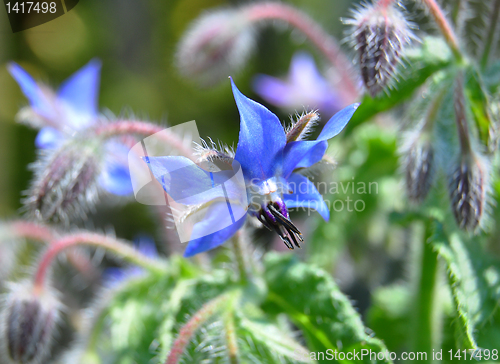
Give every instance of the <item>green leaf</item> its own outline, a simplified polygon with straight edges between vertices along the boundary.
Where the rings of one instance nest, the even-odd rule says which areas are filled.
[[[401,285],[393,285],[395,286],[383,287],[376,289],[373,295],[373,303],[369,310],[367,320],[371,328],[376,332],[377,336],[384,340],[390,351],[403,351],[405,345],[409,337],[408,329],[411,325],[412,297],[409,287]]]
[[[360,317],[345,295],[341,293],[331,277],[324,271],[298,261],[295,255],[268,253],[265,259],[265,277],[268,284],[269,292],[267,301],[264,305],[265,312],[277,314],[286,313],[293,323],[301,329],[310,351],[324,353],[329,349],[347,353],[364,349],[379,352],[387,350],[382,341],[369,335]],[[347,363],[351,361],[346,359],[337,361]],[[332,362],[325,359],[317,362]],[[363,361],[370,362],[366,356]]]
[[[479,138],[484,145],[491,148],[492,141],[490,139],[490,132],[492,121],[490,101],[490,97],[484,84],[481,76],[475,66],[471,66],[467,68],[466,77],[466,95],[471,112],[472,117],[478,133]]]
[[[447,236],[441,223],[434,221],[433,226],[433,232],[430,241],[434,248],[445,262],[447,266],[448,277],[457,312],[456,329],[457,348],[474,349],[478,348],[495,349],[500,348],[500,313],[498,309],[500,300],[500,262],[485,253],[481,247],[478,238],[466,240],[457,233]]]
[[[398,81],[395,85],[395,90],[392,90],[375,98],[365,95],[360,106],[347,126],[347,130],[351,130],[356,126],[368,120],[378,113],[388,110],[404,101],[412,96],[415,90],[423,84],[432,75],[438,71],[450,66],[453,62],[453,55],[442,38],[428,37],[424,38],[420,47],[408,51],[405,57],[405,64],[399,67]]]

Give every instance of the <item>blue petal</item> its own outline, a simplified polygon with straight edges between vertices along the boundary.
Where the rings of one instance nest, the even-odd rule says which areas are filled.
[[[32,107],[41,115],[47,118],[52,118],[54,115],[54,111],[52,107],[52,102],[47,94],[42,90],[34,79],[21,67],[13,62],[8,65],[8,70],[20,86],[22,91],[28,99]]]
[[[108,192],[112,194],[122,196],[130,194],[133,192],[133,188],[130,175],[129,169],[127,165],[120,164],[116,163],[106,163],[102,172],[99,179],[99,184]]]
[[[284,178],[288,178],[295,169],[300,168],[307,168],[320,161],[323,157],[328,147],[328,142],[323,140],[317,141],[295,141],[287,144],[284,150],[283,175]]]
[[[214,225],[225,223],[221,220],[221,216],[227,216],[228,207],[226,202],[219,203],[215,203],[210,206],[204,219],[193,227],[192,236],[203,236],[197,239],[190,240],[185,250],[184,257],[190,257],[195,255],[212,249],[221,245],[235,234],[243,225],[246,218],[246,214],[241,218],[230,225],[216,232],[204,236],[204,231],[213,231]]]
[[[333,116],[326,124],[316,141],[297,141],[288,143],[284,150],[283,175],[286,179],[296,168],[306,168],[320,161],[328,147],[327,140],[339,134],[347,124],[360,104],[353,104],[343,109]]]
[[[77,112],[86,115],[93,116],[97,113],[98,107],[98,96],[100,77],[101,62],[94,59],[74,74],[61,85],[58,92],[59,98],[63,100]]]
[[[348,106],[341,110],[337,113],[327,122],[319,136],[316,140],[327,140],[332,138],[340,133],[348,123],[359,106],[359,102]]]
[[[320,215],[327,221],[329,220],[329,211],[327,206],[321,195],[317,190],[313,183],[306,178],[306,177],[299,174],[292,174],[288,180],[288,183],[293,192],[290,194],[284,194],[284,201],[287,207],[287,208],[300,207],[308,208],[317,210]]]
[[[52,149],[57,147],[64,139],[63,133],[51,127],[43,127],[39,132],[36,137],[35,142],[36,147],[40,149]]]
[[[285,108],[290,107],[294,104],[293,95],[293,90],[290,85],[279,79],[268,75],[259,74],[254,78],[253,83],[253,88],[257,94],[268,102],[274,105]]]
[[[246,196],[246,190],[244,185],[239,186],[229,179],[234,175],[234,170],[217,172],[210,172],[206,171],[187,158],[180,156],[166,156],[164,157],[146,157],[146,161],[155,178],[161,183],[165,191],[177,202],[188,205],[205,203],[218,198],[227,198],[240,201],[242,196]],[[220,186],[224,184],[225,190]]]
[[[266,108],[258,103],[245,97],[237,88],[231,78],[233,94],[240,114],[240,130],[238,143],[235,158],[241,165],[246,179],[250,180],[254,179],[265,180],[275,175],[276,170],[281,167],[282,151],[286,143],[286,138],[284,130],[278,118]]]

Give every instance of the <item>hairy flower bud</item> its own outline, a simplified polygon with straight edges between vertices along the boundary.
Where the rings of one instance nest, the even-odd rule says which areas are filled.
[[[289,126],[286,131],[286,137],[287,143],[294,141],[303,140],[307,138],[310,133],[317,124],[320,118],[318,113],[314,111],[311,111],[296,117],[296,121]]]
[[[459,227],[468,231],[474,231],[481,225],[487,205],[487,201],[489,184],[489,173],[487,163],[482,157],[471,153],[462,155],[458,165],[454,169],[449,178],[449,190],[452,210]]]
[[[70,216],[77,214],[84,215],[94,203],[97,196],[97,179],[101,170],[103,155],[101,142],[96,139],[88,140],[69,140],[57,149],[42,151],[43,155],[33,166],[35,177],[24,202],[26,211],[36,218],[45,221],[53,219],[58,220],[65,220]]]
[[[351,36],[351,42],[358,54],[358,60],[361,74],[365,87],[372,97],[375,97],[388,83],[394,76],[395,70],[405,46],[408,45],[413,37],[410,27],[403,13],[392,4],[383,4],[380,2],[375,5],[366,5],[354,12],[354,18],[347,21],[348,24],[352,25]]]
[[[5,295],[0,321],[0,344],[1,362],[8,364],[35,364],[46,363],[61,307],[60,302],[50,290],[36,291],[30,282],[11,284],[9,293]]]
[[[404,171],[407,194],[410,200],[415,203],[420,203],[425,199],[429,192],[433,182],[435,169],[434,168],[435,158],[433,146],[426,132],[420,131],[409,131],[405,137],[405,143],[401,149],[402,159],[402,164]]]
[[[197,80],[202,86],[209,86],[223,80],[242,67],[246,62],[254,44],[254,33],[249,20],[240,10],[221,10],[203,15],[192,25],[180,42],[177,54],[177,65],[184,76]]]

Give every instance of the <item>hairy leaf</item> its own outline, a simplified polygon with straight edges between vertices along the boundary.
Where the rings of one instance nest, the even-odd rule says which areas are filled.
[[[435,220],[433,228],[433,234],[430,240],[439,255],[446,262],[449,281],[453,295],[458,316],[455,322],[457,347],[469,349],[483,348],[488,349],[498,349],[500,342],[500,316],[498,311],[500,296],[500,263],[487,255],[479,245],[479,238],[466,240],[455,233],[448,237],[440,223]]]
[[[277,314],[286,313],[293,323],[300,328],[311,352],[324,353],[329,349],[333,352],[336,350],[345,353],[367,349],[376,353],[387,350],[382,341],[371,336],[363,324],[359,315],[353,307],[346,296],[342,294],[331,277],[324,271],[298,261],[294,255],[273,254],[269,253],[266,257],[265,262],[266,271],[265,275],[269,290],[268,298],[265,307],[265,312]],[[369,358],[365,357],[363,362],[369,362]],[[332,362],[325,359],[317,362]],[[350,362],[346,359],[338,361],[345,362]]]

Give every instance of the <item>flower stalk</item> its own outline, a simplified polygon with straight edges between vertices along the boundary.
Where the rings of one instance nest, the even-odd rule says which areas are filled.
[[[492,50],[494,41],[496,37],[495,36],[496,31],[500,13],[500,0],[495,0],[493,6],[491,14],[489,21],[488,26],[487,36],[484,44],[483,53],[481,59],[481,68],[484,69],[487,67],[490,54],[491,50]]]
[[[440,7],[436,0],[422,0],[422,2],[428,10],[434,19],[440,30],[445,40],[451,49],[455,57],[459,61],[463,59],[462,53],[461,53],[457,36],[454,31],[451,25],[444,14],[443,10]]]
[[[239,279],[241,283],[245,283],[249,281],[250,270],[245,250],[245,244],[243,234],[245,233],[241,230],[236,233],[236,234],[231,240],[231,245],[234,256],[238,269],[239,275]]]
[[[118,136],[134,134],[144,136],[149,136],[158,133],[158,138],[162,139],[182,155],[190,159],[193,159],[193,150],[187,146],[182,138],[159,125],[143,121],[127,120],[119,120],[100,126],[96,129],[96,135],[105,138],[110,138]]]
[[[215,314],[225,308],[232,303],[236,296],[235,292],[232,292],[218,296],[207,303],[200,309],[190,319],[181,329],[177,338],[174,343],[166,361],[165,364],[175,364],[179,363],[181,357],[191,338],[199,328]]]
[[[430,240],[432,232],[430,222],[426,224],[420,264],[420,278],[418,283],[417,300],[416,298],[413,344],[413,350],[416,352],[422,352],[431,353],[437,346],[438,335],[439,330],[435,327],[441,322],[437,318],[438,313],[437,284],[439,277],[438,254],[433,248]],[[432,362],[432,358],[428,357],[427,363]]]
[[[43,289],[49,269],[54,260],[59,254],[68,249],[77,246],[91,246],[103,248],[120,256],[134,264],[138,265],[150,271],[163,272],[162,268],[158,262],[154,260],[144,256],[136,250],[126,244],[119,241],[113,238],[93,233],[84,232],[63,237],[53,242],[49,247],[42,257],[36,271],[34,281],[35,290],[39,290]]]
[[[250,5],[242,9],[249,17],[253,21],[261,21],[269,19],[279,19],[291,25],[303,33],[325,56],[336,69],[341,79],[339,83],[343,85],[347,103],[355,102],[359,97],[359,93],[357,85],[353,77],[353,72],[351,63],[347,57],[340,48],[335,39],[331,36],[312,19],[303,13],[292,7],[279,2],[271,3],[259,3]]]
[[[231,311],[225,315],[224,319],[224,323],[225,335],[228,358],[230,364],[239,364],[238,353],[238,348],[236,332],[233,312]]]

